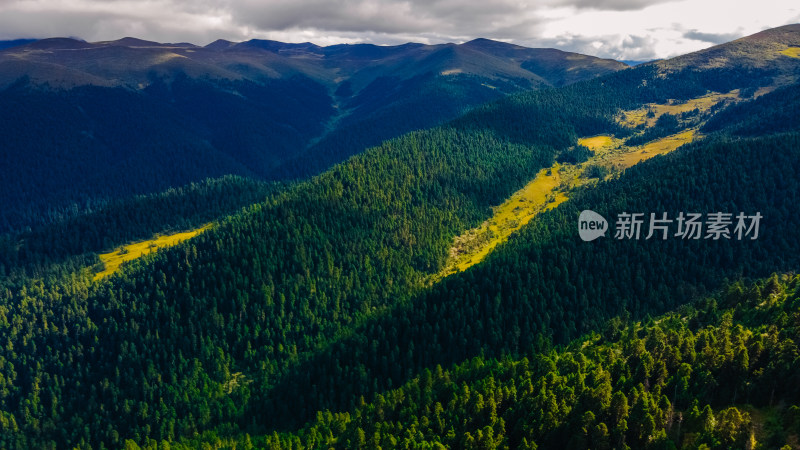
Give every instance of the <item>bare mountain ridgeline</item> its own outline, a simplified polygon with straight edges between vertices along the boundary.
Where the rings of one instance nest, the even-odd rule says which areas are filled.
[[[160,77],[173,77],[180,71],[192,78],[259,81],[303,75],[326,86],[342,95],[359,92],[381,77],[405,79],[431,72],[442,75],[473,75],[496,81],[500,85],[512,83],[527,89],[542,85],[558,86],[623,69],[628,66],[615,61],[551,49],[533,49],[480,38],[463,44],[424,45],[411,43],[397,46],[379,46],[368,44],[345,44],[322,47],[311,44],[291,44],[273,41],[255,40],[237,43],[218,41],[203,47],[190,44],[165,44],[128,38],[113,41],[92,43],[65,38],[50,38],[8,48],[0,55],[3,89],[26,75],[33,84],[47,84],[53,88],[71,88],[86,84],[94,84],[142,89]]]
[[[666,60],[654,62],[661,68],[667,70],[678,70],[689,67],[699,69],[711,69],[719,67],[733,67],[770,69],[775,68],[790,68],[794,63],[789,58],[796,58],[796,48],[800,47],[800,39],[798,32],[800,25],[793,24],[767,30],[707,49]]]
[[[405,44],[400,46],[287,44],[273,41],[217,42],[201,47],[190,44],[164,44],[131,38],[93,43],[57,37],[0,49],[0,130],[6,138],[0,170],[8,186],[0,196],[4,207],[0,215],[0,232],[42,222],[44,217],[64,217],[72,210],[85,211],[94,202],[163,190],[207,178],[233,174],[268,179],[305,178],[382,141],[416,129],[428,128],[453,118],[471,108],[510,93],[571,83],[624,69],[623,63],[549,49],[532,49],[486,40],[440,45]]]

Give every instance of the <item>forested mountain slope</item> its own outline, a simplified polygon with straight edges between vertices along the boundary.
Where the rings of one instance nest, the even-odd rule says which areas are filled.
[[[492,41],[429,46],[418,44],[385,47],[370,45],[341,45],[325,47],[257,40],[240,43],[216,43],[203,48],[190,44],[163,44],[130,38],[94,43],[61,38],[40,40],[0,51],[0,160],[4,186],[0,199],[0,233],[97,209],[109,200],[156,192],[213,177],[234,174],[270,179],[304,178],[384,140],[412,130],[428,128],[453,118],[470,108],[510,93],[579,81],[625,68],[623,63],[548,49],[530,49]]]
[[[453,448],[563,448],[568,449],[659,448],[774,448],[796,445],[800,431],[800,392],[796,382],[800,349],[800,277],[786,274],[748,285],[736,282],[714,297],[684,306],[668,314],[640,322],[616,317],[595,332],[586,334],[566,345],[553,348],[544,340],[538,350],[518,359],[475,357],[452,368],[431,367],[398,388],[384,392],[346,412],[320,411],[312,422],[297,433],[226,437],[210,433],[172,445],[178,448],[196,448],[202,443],[213,448],[254,445],[267,448],[370,448],[438,447]]]
[[[800,138],[793,133],[732,140],[723,133],[630,169],[621,176],[575,194],[569,202],[535,219],[483,263],[427,289],[421,280],[442,268],[454,235],[485,220],[491,209],[563,154],[574,151],[578,137],[601,133],[627,136],[632,131],[618,122],[617,112],[671,99],[691,99],[708,93],[764,87],[793,76],[796,65],[773,70],[730,67],[664,73],[650,64],[586,82],[511,97],[480,108],[447,125],[390,140],[310,180],[269,195],[268,199],[228,218],[198,238],[128,265],[118,274],[95,284],[86,271],[67,277],[23,280],[0,290],[0,325],[4,339],[0,348],[0,424],[6,429],[4,446],[14,448],[85,445],[117,447],[132,441],[173,440],[214,428],[226,435],[247,428],[255,434],[300,426],[322,409],[351,410],[366,396],[399,387],[426,368],[457,363],[482,354],[496,357],[539,349],[548,336],[563,344],[626,310],[636,318],[664,312],[722,285],[725,278],[756,277],[797,268],[796,215]],[[579,241],[576,215],[586,207],[611,218],[621,212],[720,211],[763,215],[762,232],[758,240]]]
[[[800,84],[796,83],[762,96],[751,102],[731,106],[712,117],[702,129],[707,132],[723,131],[734,136],[755,136],[764,134],[796,130],[800,129],[800,116],[797,112],[797,107],[800,102]]]
[[[282,185],[263,182],[235,176],[227,176],[217,179],[212,179],[159,193],[111,202],[91,213],[82,214],[47,225],[38,226],[21,233],[0,236],[0,285],[12,284],[27,278],[45,278],[51,270],[73,272],[97,264],[96,254],[129,242],[147,238],[157,233],[191,229],[225,217],[255,203],[261,202],[271,193],[284,189]]]
[[[280,375],[302,353],[311,352],[345,327],[415,292],[422,275],[440,265],[452,234],[476,221],[489,205],[511,192],[551,159],[553,150],[498,141],[489,134],[457,134],[452,130],[435,130],[392,141],[319,177],[222,222],[218,227],[183,245],[148,257],[99,285],[84,277],[50,283],[34,281],[4,294],[3,303],[13,309],[7,312],[29,324],[42,320],[69,333],[53,342],[36,330],[9,322],[5,335],[15,343],[1,356],[14,364],[3,376],[14,386],[7,403],[24,418],[30,384],[23,380],[40,380],[48,385],[60,406],[54,410],[37,410],[56,442],[104,441],[117,446],[116,435],[181,435],[239,417],[251,394],[245,381],[228,395],[226,387],[246,363],[248,381],[257,373]],[[102,402],[86,402],[104,378],[111,382]],[[149,415],[151,398],[165,404],[163,412]],[[39,426],[21,418],[22,429]],[[34,356],[41,370],[25,361]],[[168,383],[155,382],[153,377],[174,380]],[[64,377],[64,383],[54,383],[54,377]]]
[[[477,266],[446,279],[387,314],[374,318],[295,369],[273,391],[277,397],[263,420],[285,424],[288,417],[311,417],[317,409],[349,410],[360,397],[393,388],[423,368],[439,364],[446,366],[477,355],[497,356],[535,349],[542,334],[562,344],[585,332],[598,329],[606,319],[629,310],[635,317],[657,314],[676,307],[689,298],[717,288],[725,278],[764,276],[775,270],[792,271],[800,262],[794,249],[794,231],[800,224],[792,212],[797,201],[798,181],[793,175],[800,169],[800,139],[795,135],[735,142],[724,140],[690,145],[669,156],[655,158],[628,170],[624,176],[578,195],[554,210],[541,215]],[[759,212],[764,216],[758,240],[645,240],[646,229],[639,240],[603,239],[588,243],[579,240],[576,221],[582,209],[592,209],[612,221],[621,212],[667,212],[672,219],[680,212],[713,211]]]

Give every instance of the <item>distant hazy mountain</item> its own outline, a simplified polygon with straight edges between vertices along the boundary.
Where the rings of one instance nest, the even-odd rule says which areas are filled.
[[[164,44],[127,37],[119,40],[92,43],[66,38],[54,38],[35,41],[14,49],[0,54],[0,86],[7,86],[25,75],[35,84],[47,83],[52,87],[72,87],[85,85],[120,86],[142,89],[163,77],[171,77],[180,72],[194,78],[236,81],[240,80],[261,81],[303,75],[324,85],[353,93],[359,92],[376,79],[382,77],[405,79],[429,73],[440,75],[470,75],[484,77],[504,85],[508,83],[525,88],[547,85],[557,86],[624,68],[620,62],[549,49],[533,49],[479,38],[463,44],[378,46],[369,44],[318,46],[310,43],[294,44],[263,40],[254,40],[238,43],[219,40],[202,48],[188,43]]]
[[[0,51],[0,133],[7,137],[0,150],[0,171],[8,187],[0,197],[0,231],[40,220],[49,209],[52,217],[89,207],[99,200],[155,191],[209,177],[231,173],[271,179],[304,177],[371,146],[411,130],[430,127],[455,117],[471,107],[513,92],[571,83],[626,68],[623,63],[549,49],[533,49],[481,39],[462,44],[378,46],[364,44],[321,47],[309,43],[295,44],[258,40],[236,43],[219,40],[203,48],[189,43],[166,44],[131,38],[95,43],[66,38],[44,39]]]
[[[34,39],[17,39],[13,40],[0,40],[0,50],[12,47],[28,44],[37,41]]]

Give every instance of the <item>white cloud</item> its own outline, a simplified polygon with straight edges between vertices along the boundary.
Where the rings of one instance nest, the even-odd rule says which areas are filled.
[[[0,38],[76,36],[93,41],[131,36],[164,42],[186,41],[204,44],[219,38],[238,40],[265,38],[293,42],[309,41],[322,45],[346,42],[366,42],[390,44],[412,41],[427,43],[460,42],[479,37],[491,38],[536,47],[548,46],[618,59],[648,59],[674,56],[769,28],[800,20],[800,8],[795,0],[761,0],[757,2],[732,2],[725,0],[354,0],[0,0]]]
[[[795,0],[761,0],[757,2],[732,2],[728,0],[684,0],[665,3],[655,3],[642,9],[622,11],[581,9],[573,6],[552,11],[540,35],[525,41],[530,45],[543,38],[549,41],[559,39],[566,42],[574,42],[573,49],[577,50],[584,47],[584,41],[592,37],[604,43],[597,55],[622,59],[646,59],[670,57],[708,47],[714,44],[744,36],[769,28],[796,22],[800,10]],[[708,39],[715,35],[726,39]]]

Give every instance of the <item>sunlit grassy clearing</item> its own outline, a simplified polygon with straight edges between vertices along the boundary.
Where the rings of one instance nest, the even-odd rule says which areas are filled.
[[[682,145],[694,141],[696,129],[688,129],[676,134],[652,141],[642,146],[629,147],[624,145],[624,140],[615,138],[611,136],[597,136],[579,139],[578,143],[592,149],[595,153],[589,160],[575,167],[566,167],[561,173],[562,177],[570,182],[569,188],[582,184],[588,179],[581,176],[590,166],[601,166],[607,168],[612,173],[628,168],[644,160],[673,151]],[[567,177],[568,172],[571,176]]]
[[[626,148],[625,151],[610,153],[602,163],[612,169],[623,169],[631,167],[640,162],[658,155],[662,155],[673,151],[682,145],[693,141],[695,137],[695,129],[690,129],[679,133],[656,140],[640,147]]]
[[[450,252],[450,260],[439,276],[445,276],[465,269],[483,260],[498,244],[506,241],[510,235],[526,224],[540,211],[550,209],[567,200],[566,194],[555,191],[561,183],[558,164],[552,168],[541,170],[534,179],[521,189],[513,194],[500,205],[493,208],[493,216],[479,226],[464,233],[456,238]]]
[[[642,108],[628,111],[623,111],[617,115],[617,122],[624,126],[634,128],[643,124],[649,127],[653,126],[660,116],[666,113],[675,115],[691,111],[697,108],[701,113],[707,111],[718,102],[728,100],[734,100],[739,98],[739,90],[737,89],[724,94],[720,93],[709,94],[679,103],[674,103],[660,104],[652,103]],[[654,112],[653,117],[646,117],[649,110]]]
[[[776,83],[772,85],[768,86],[763,86],[757,89],[753,95],[753,98],[756,99],[763,95],[770,93],[777,89],[779,87]]]
[[[595,136],[578,138],[577,144],[586,147],[593,151],[596,155],[604,153],[613,148],[621,146],[625,141],[622,139],[618,139],[609,135],[599,135]]]
[[[208,224],[200,228],[193,230],[168,235],[156,236],[149,240],[126,245],[113,251],[108,253],[100,254],[99,257],[104,266],[104,270],[95,275],[94,279],[98,280],[112,274],[117,271],[122,263],[136,259],[142,256],[153,252],[160,248],[172,246],[191,238],[209,229],[212,224]]]
[[[579,139],[578,142],[579,145],[586,147],[593,151],[597,151],[602,149],[612,144],[613,140],[612,136],[602,135],[597,136],[589,137]]]
[[[789,47],[779,52],[781,53],[780,54],[794,58],[800,58],[800,47]]]
[[[492,217],[479,226],[456,237],[450,251],[450,257],[444,269],[434,277],[432,281],[466,269],[480,262],[494,250],[496,246],[508,240],[509,236],[520,229],[539,213],[555,207],[567,200],[569,191],[576,187],[594,181],[583,175],[590,166],[600,166],[608,168],[611,173],[616,173],[647,159],[670,152],[695,139],[695,130],[691,129],[661,139],[655,140],[643,146],[629,147],[623,145],[623,140],[606,135],[593,136],[579,139],[577,143],[591,149],[595,154],[589,160],[578,165],[562,165],[556,164],[551,168],[540,171],[534,179],[494,209]]]
[[[588,174],[608,177],[654,156],[666,154],[695,139],[695,129],[690,129],[659,139],[641,146],[631,147],[624,145],[624,140],[607,135],[600,135],[580,138],[577,143],[592,150],[594,154],[589,160],[577,165],[555,165],[538,173],[534,180],[508,198],[504,203],[494,208],[492,217],[479,226],[456,237],[450,251],[449,259],[442,271],[434,276],[434,280],[468,268],[480,262],[499,244],[506,241],[510,235],[529,222],[536,214],[556,206],[568,199],[568,192],[579,186],[597,181]],[[653,104],[631,111],[623,111],[616,117],[619,124],[634,128],[643,124],[648,127],[653,126],[660,116],[666,113],[676,115],[696,109],[702,113],[723,101],[735,101],[739,99],[739,90],[733,90],[727,93],[712,93],[679,103]],[[594,165],[607,169],[607,175],[596,171]],[[647,117],[652,110],[652,117]]]

